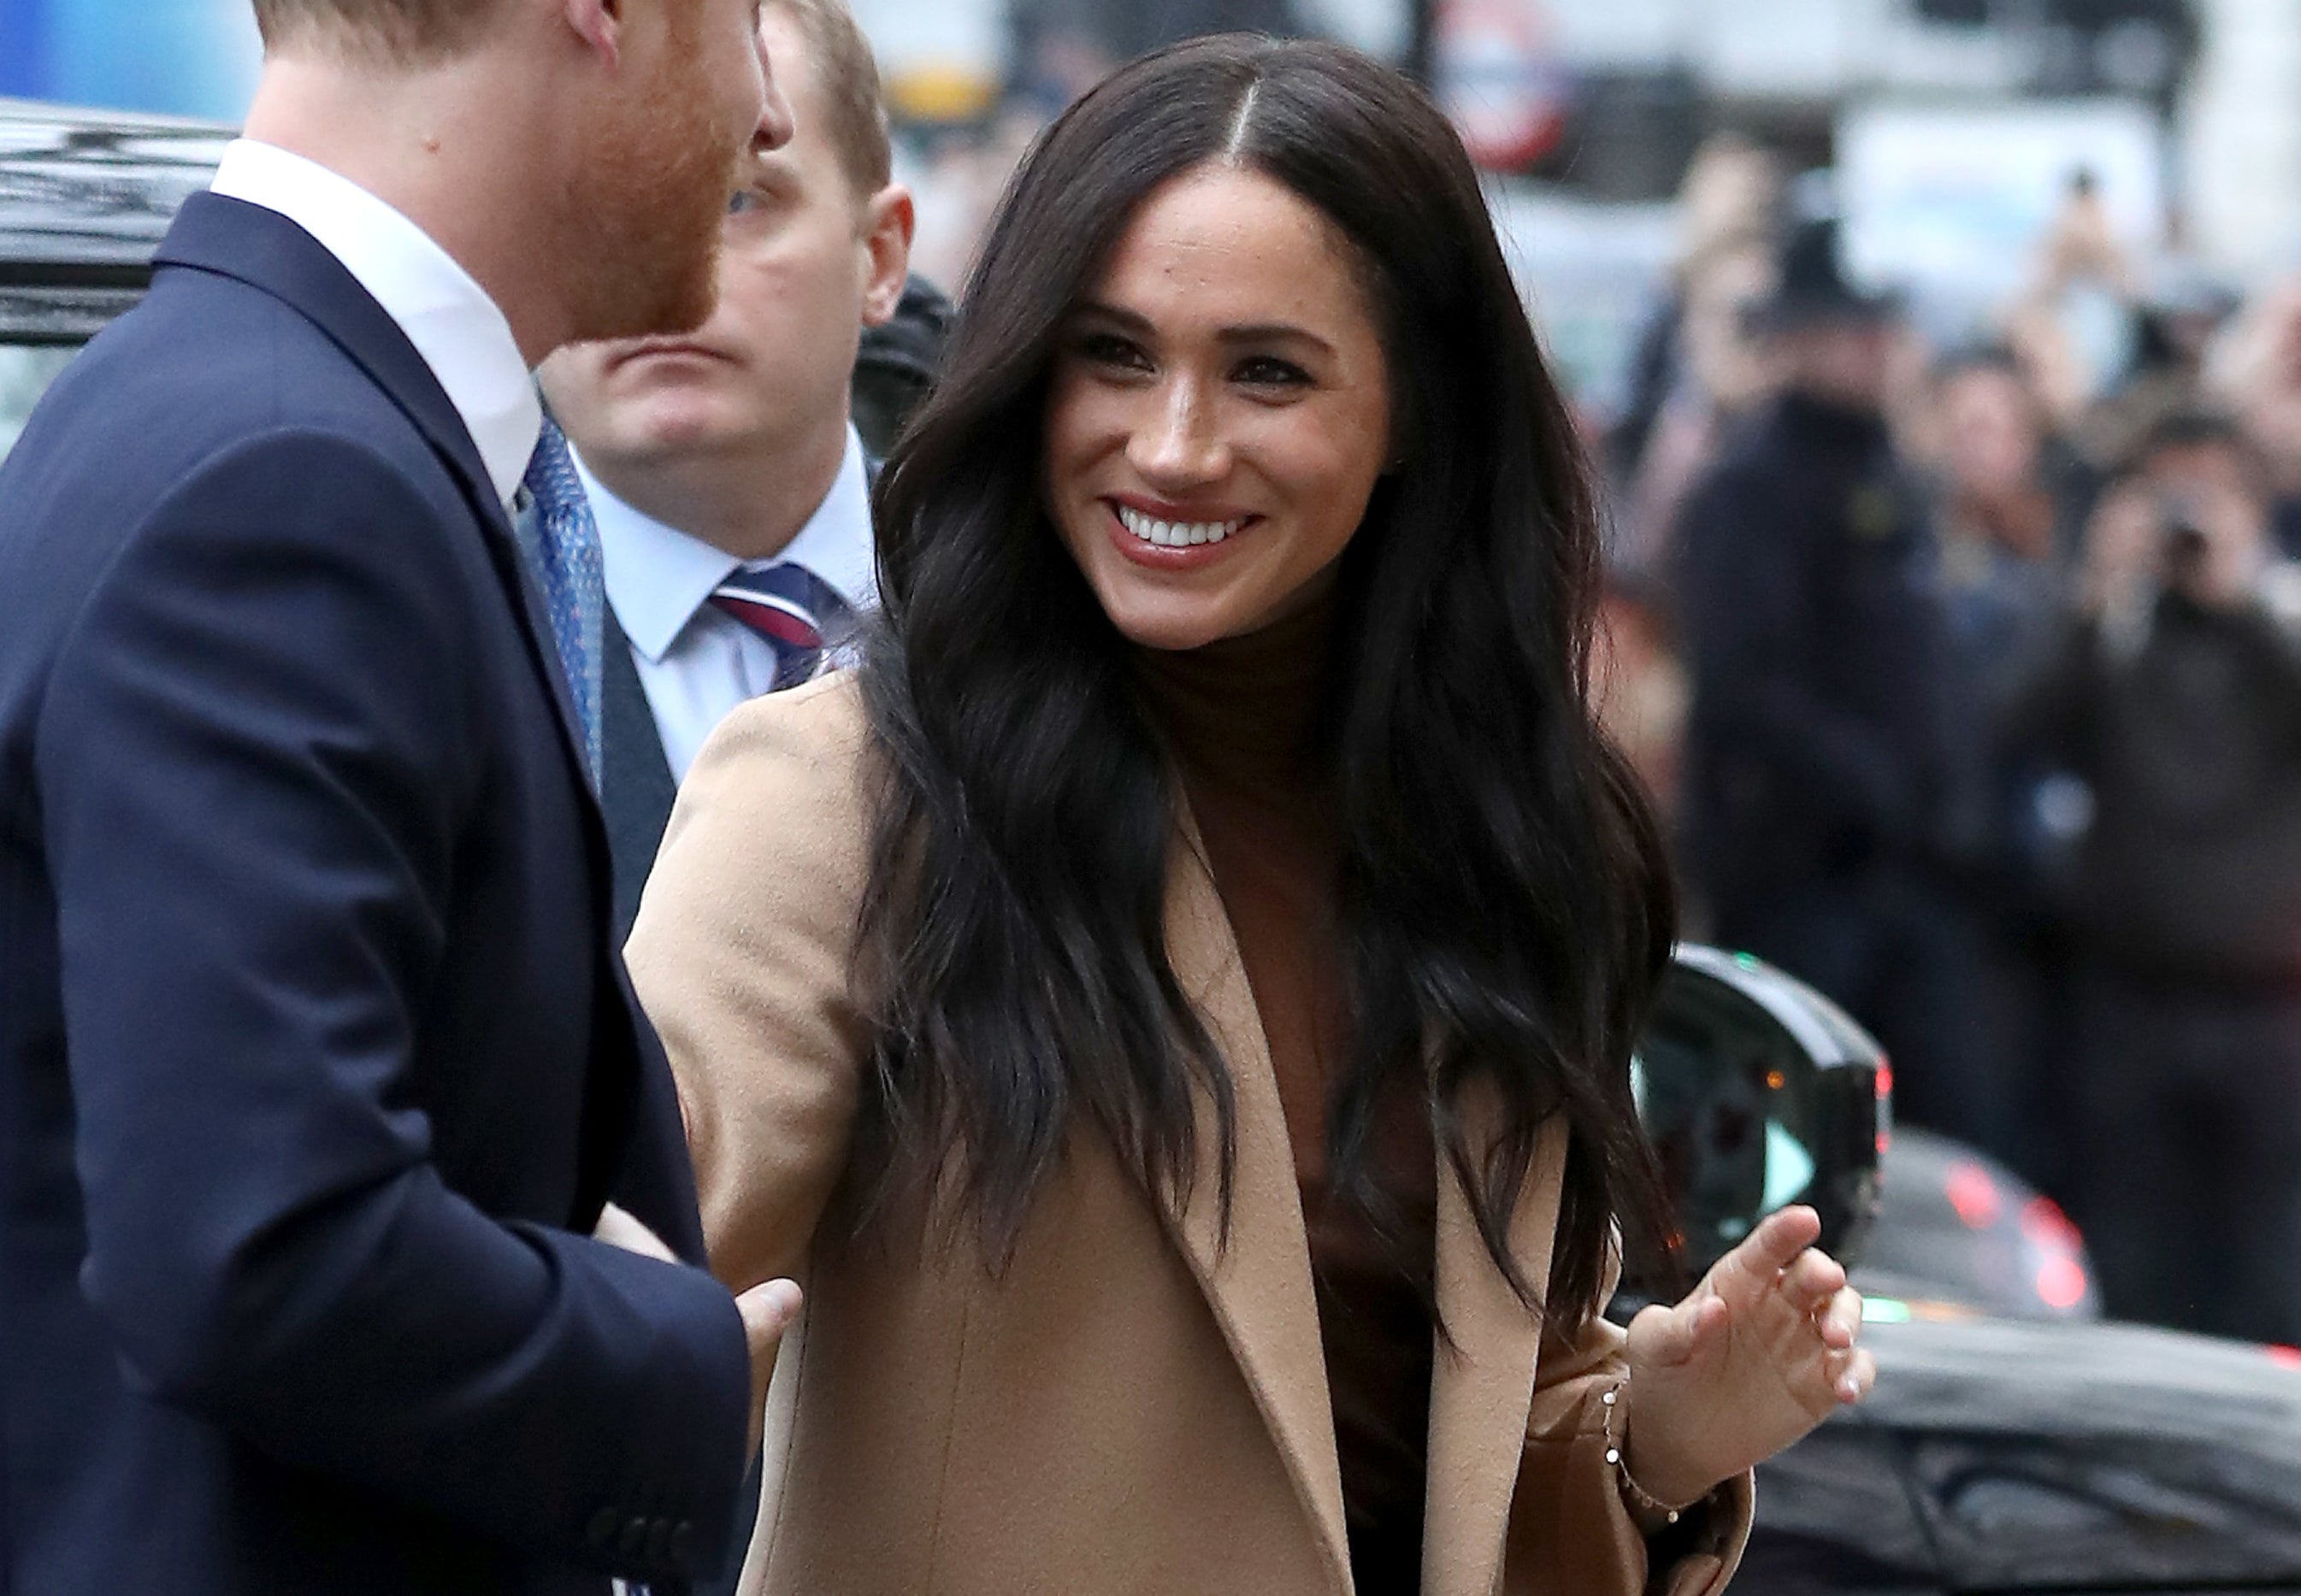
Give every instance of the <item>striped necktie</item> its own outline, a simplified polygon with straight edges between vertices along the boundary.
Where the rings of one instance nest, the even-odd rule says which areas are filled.
[[[737,619],[775,648],[777,662],[771,691],[780,691],[812,680],[820,670],[826,642],[835,644],[852,628],[853,613],[836,590],[802,566],[788,562],[766,562],[740,566],[709,596],[712,606]]]
[[[516,508],[515,531],[545,595],[554,643],[586,741],[585,755],[595,781],[602,767],[601,696],[605,600],[603,555],[596,522],[562,430],[548,416],[523,483],[522,502]]]

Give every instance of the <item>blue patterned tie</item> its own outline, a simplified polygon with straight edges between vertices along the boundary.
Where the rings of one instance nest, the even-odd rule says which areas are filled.
[[[601,677],[605,600],[603,556],[597,525],[562,430],[548,415],[523,484],[530,501],[516,521],[523,549],[534,567],[546,598],[553,638],[585,740],[585,754],[595,784],[602,769]]]
[[[739,566],[710,596],[710,604],[741,621],[776,648],[777,666],[770,691],[780,691],[812,680],[820,669],[824,648],[836,645],[853,628],[853,610],[829,584],[797,564],[765,562]]]

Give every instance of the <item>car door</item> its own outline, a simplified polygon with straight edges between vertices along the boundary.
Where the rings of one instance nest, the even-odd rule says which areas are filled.
[[[1937,1596],[1948,1591],[1935,1546],[1912,1495],[1898,1438],[1891,1429],[1865,1422],[1857,1410],[1835,1418],[1757,1470],[1756,1517],[1744,1562],[1732,1587],[1738,1596]]]

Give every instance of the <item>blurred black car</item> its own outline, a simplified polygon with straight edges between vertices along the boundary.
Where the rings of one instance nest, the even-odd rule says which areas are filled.
[[[2301,1592],[2301,1353],[2098,1322],[2079,1240],[2058,1210],[1969,1149],[1890,1127],[1887,1069],[1874,1042],[1817,993],[1754,959],[1683,948],[1641,1050],[1637,1095],[1680,1207],[1687,1267],[1699,1271],[1775,1207],[1806,1200],[1824,1214],[1824,1244],[1853,1266],[1880,1375],[1875,1392],[1759,1470],[1757,1524],[1736,1591],[1746,1596],[1817,1596],[1838,1592]]]
[[[79,347],[140,297],[149,279],[149,258],[182,198],[206,186],[231,130],[212,124],[166,118],[79,112],[0,99],[0,455],[13,444],[38,397]]]

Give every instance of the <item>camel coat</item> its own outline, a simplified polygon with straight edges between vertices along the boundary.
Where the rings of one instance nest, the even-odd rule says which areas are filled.
[[[1214,883],[1188,847],[1178,847],[1167,905],[1170,957],[1234,1071],[1238,1120],[1232,1232],[1222,1244],[1211,1160],[1183,1224],[1169,1227],[1092,1127],[1075,1132],[1058,1174],[1035,1201],[1013,1265],[994,1278],[972,1245],[817,1244],[817,1228],[847,1169],[865,1040],[847,977],[866,865],[866,722],[854,679],[842,674],[739,708],[707,746],[682,790],[630,943],[630,968],[678,1075],[715,1271],[736,1291],[777,1275],[799,1281],[807,1305],[780,1349],[768,1401],[762,1508],[743,1573],[744,1596],[1343,1596],[1351,1592],[1338,1464],[1296,1174],[1256,1007]],[[1435,1291],[1455,1344],[1438,1346],[1431,1403],[1423,1589],[1433,1596],[1623,1596],[1652,1587],[1681,1596],[1722,1589],[1748,1530],[1746,1480],[1713,1497],[1690,1555],[1653,1572],[1603,1456],[1600,1394],[1620,1377],[1622,1333],[1601,1320],[1546,1338],[1488,1258],[1458,1184],[1441,1166]],[[1547,1279],[1566,1138],[1553,1126],[1514,1221],[1513,1246],[1527,1279]]]

